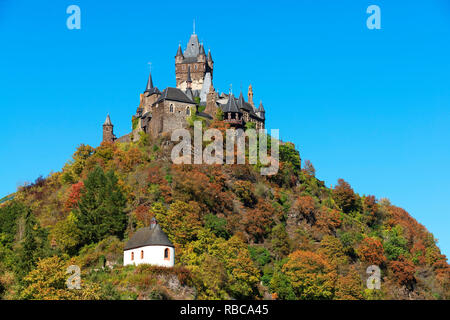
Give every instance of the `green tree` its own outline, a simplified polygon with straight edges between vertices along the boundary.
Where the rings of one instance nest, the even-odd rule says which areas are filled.
[[[39,259],[47,255],[50,250],[48,242],[48,235],[46,230],[42,229],[31,210],[27,207],[24,219],[24,236],[18,251],[18,260],[16,266],[16,272],[19,276],[21,278],[33,269]]]
[[[75,211],[76,225],[80,231],[80,239],[82,244],[86,244],[98,242],[108,236],[114,235],[122,239],[126,226],[126,215],[124,211],[126,203],[126,199],[118,184],[118,180],[113,171],[109,171],[106,175],[103,171],[101,167],[96,167],[88,176],[84,183],[85,187],[83,190],[78,207]]]
[[[21,203],[16,201],[12,201],[5,206],[0,208],[0,242],[5,244],[9,244],[13,242],[17,231],[17,221],[19,217],[23,215],[26,210],[25,206]]]
[[[283,224],[278,224],[272,229],[271,236],[271,240],[272,248],[274,253],[277,258],[282,258],[288,255],[290,251],[289,237]]]
[[[77,225],[77,220],[75,215],[72,211],[66,219],[59,221],[53,228],[51,232],[51,236],[52,240],[56,241],[59,248],[66,252],[73,255],[80,244],[80,231]]]

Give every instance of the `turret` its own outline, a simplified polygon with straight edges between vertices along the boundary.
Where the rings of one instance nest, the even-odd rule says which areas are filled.
[[[206,56],[203,44],[202,42],[200,45],[198,58],[197,59],[198,62],[206,62]]]
[[[178,63],[182,63],[184,59],[183,52],[182,54],[181,44],[179,44],[179,45],[176,56],[175,57],[175,62]]]
[[[263,106],[262,101],[261,101],[259,106],[257,110],[257,114],[261,119],[265,119],[265,110]]]
[[[103,142],[107,142],[111,143],[115,141],[116,139],[116,138],[113,132],[113,125],[110,118],[109,114],[108,114],[103,125]]]
[[[248,88],[248,103],[254,107],[253,97],[253,93],[252,86],[251,83]]]

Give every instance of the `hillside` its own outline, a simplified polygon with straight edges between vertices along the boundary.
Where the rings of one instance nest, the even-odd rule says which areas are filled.
[[[280,171],[274,176],[261,176],[257,165],[175,165],[169,160],[172,143],[167,136],[154,139],[142,134],[140,140],[128,143],[104,143],[96,148],[81,144],[61,171],[19,188],[12,198],[5,198],[0,208],[0,296],[4,299],[315,299],[449,299],[450,268],[445,256],[441,254],[433,235],[404,210],[391,204],[388,200],[358,194],[342,179],[332,190],[315,177],[315,168],[306,160],[302,168],[299,154],[289,142],[280,146]],[[154,216],[175,246],[176,267],[168,269],[148,266],[122,267],[122,252],[124,244],[137,229],[148,225]],[[82,290],[70,290],[65,287],[67,265],[81,266]],[[369,265],[379,265],[381,272],[381,290],[371,290],[366,288],[366,270]],[[223,123],[213,122],[211,126],[224,130]]]

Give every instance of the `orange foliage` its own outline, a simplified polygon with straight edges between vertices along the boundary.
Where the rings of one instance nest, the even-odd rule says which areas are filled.
[[[315,226],[319,231],[327,233],[331,233],[339,227],[341,223],[340,214],[338,210],[322,207],[317,211],[316,216],[316,222]]]
[[[154,215],[147,206],[141,205],[136,208],[135,213],[136,219],[141,222],[142,222],[145,227],[149,226],[152,218],[154,217]]]
[[[415,272],[415,268],[412,262],[408,261],[407,259],[402,256],[400,256],[398,261],[391,261],[389,264],[390,269],[393,273],[393,277],[399,285],[411,285],[415,280],[414,276]]]
[[[338,185],[334,188],[333,193],[333,197],[339,207],[346,213],[348,213],[355,209],[356,203],[357,198],[354,192],[349,183],[348,183],[342,179],[338,179]]]
[[[365,237],[357,250],[361,260],[370,264],[374,264],[378,266],[386,262],[386,258],[384,255],[384,251],[383,246],[380,240],[376,239],[377,238]]]
[[[254,209],[247,209],[246,213],[243,219],[243,223],[245,226],[245,230],[248,234],[252,236],[255,241],[259,241],[262,240],[269,230],[271,225],[273,221],[272,218],[274,214],[274,211],[271,205],[264,201],[260,201]]]

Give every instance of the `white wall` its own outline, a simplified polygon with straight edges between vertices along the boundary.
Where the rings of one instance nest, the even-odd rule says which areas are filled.
[[[174,248],[170,247],[162,246],[147,246],[141,247],[135,249],[125,250],[124,253],[124,265],[128,265],[133,264],[138,265],[143,263],[161,266],[170,267],[174,267]],[[167,260],[164,259],[164,251],[167,247],[169,250],[169,259]],[[142,249],[144,252],[144,257],[145,258],[141,259],[141,253]],[[131,253],[134,252],[134,260],[131,260]]]

